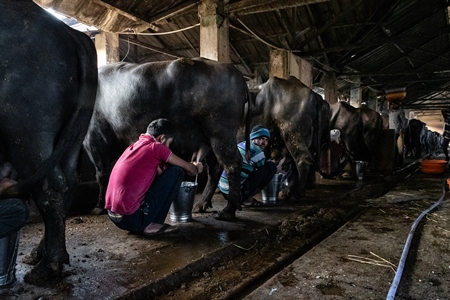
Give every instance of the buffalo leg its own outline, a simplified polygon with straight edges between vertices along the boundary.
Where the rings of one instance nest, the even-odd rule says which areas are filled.
[[[289,183],[288,195],[285,196],[291,200],[298,200],[305,196],[308,179],[310,175],[310,171],[313,161],[308,148],[305,146],[296,146],[286,143],[287,148],[288,148],[293,159],[295,163],[296,171],[293,167],[293,174],[292,179]]]
[[[66,178],[59,167],[53,171],[51,176],[47,179],[46,184],[49,186],[43,191],[39,190],[33,194],[37,206],[43,218],[45,227],[45,231],[39,246],[33,250],[32,255],[35,261],[40,260],[37,264],[25,277],[25,281],[39,285],[44,283],[48,280],[60,277],[62,270],[62,265],[69,262],[69,256],[66,249],[65,242],[65,218],[70,195],[73,195],[73,188],[69,188]]]
[[[228,138],[224,136],[222,131],[220,139],[214,139],[211,141],[212,149],[220,165],[222,165],[227,175],[229,183],[229,192],[227,205],[216,217],[216,219],[226,221],[235,221],[235,213],[237,209],[241,210],[240,201],[240,172],[242,163],[242,159],[235,143],[229,143],[235,140],[235,134],[233,134]]]
[[[109,136],[101,135],[100,132],[112,132],[111,128],[107,127],[106,129],[99,128],[98,130],[92,131],[87,135],[84,141],[84,147],[91,161],[95,165],[96,179],[99,186],[99,193],[96,205],[91,211],[90,213],[94,215],[105,213],[105,196],[110,174],[111,173],[114,161],[119,158],[126,146],[124,145],[113,136]]]
[[[45,231],[41,241],[37,247],[31,252],[36,261],[40,259],[36,266],[29,272],[25,276],[25,281],[39,285],[47,283],[48,280],[60,278],[61,276],[63,264],[69,264],[69,256],[66,248],[65,231],[65,224],[66,216],[71,205],[78,182],[76,170],[79,152],[80,147],[74,147],[66,152],[62,164],[54,168],[44,183],[45,188],[36,190],[33,194],[37,206],[43,218],[45,227]],[[81,145],[81,138],[79,138],[75,144]]]
[[[208,168],[208,178],[206,186],[201,195],[199,200],[194,204],[193,212],[199,212],[201,213],[206,212],[207,208],[212,208],[212,204],[211,200],[216,189],[223,169],[221,167],[218,163],[213,153],[209,153],[211,154],[206,157]]]

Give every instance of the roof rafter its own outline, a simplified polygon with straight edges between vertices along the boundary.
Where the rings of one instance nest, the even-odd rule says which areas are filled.
[[[261,13],[283,9],[292,8],[312,4],[324,2],[328,2],[330,0],[285,0],[281,1],[275,0],[244,0],[226,5],[225,10],[231,14],[244,15],[252,14]]]
[[[375,41],[364,43],[359,43],[340,46],[333,47],[329,47],[324,49],[308,51],[292,50],[297,55],[303,57],[313,56],[317,56],[321,54],[333,52],[337,52],[354,49],[360,48],[364,48],[375,47],[383,45],[387,43],[392,43],[412,41],[417,41],[421,36],[425,36],[424,34],[420,35],[416,35],[406,36],[389,37]],[[445,30],[436,32],[427,33],[425,37],[436,37],[448,34],[450,33],[450,28]]]

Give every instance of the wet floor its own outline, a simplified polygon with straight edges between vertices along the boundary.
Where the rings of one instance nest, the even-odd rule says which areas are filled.
[[[392,295],[397,299],[450,299],[450,208],[449,195],[443,191],[444,183],[450,175],[448,171],[441,175],[429,175],[418,172],[414,173],[383,196],[365,200],[365,209],[341,228],[307,253],[286,266],[279,272],[244,296],[243,299],[306,299],[311,300],[334,299],[395,299],[386,297]],[[427,210],[435,204],[444,194],[443,200],[439,206],[430,212],[413,228],[414,222]],[[391,285],[397,273],[401,274],[398,285]],[[402,268],[398,268],[400,264],[400,259],[406,250],[406,254]]]
[[[237,212],[238,222],[226,222],[214,220],[215,212],[219,211],[225,206],[225,202],[219,194],[214,195],[212,212],[201,214],[194,214],[191,222],[177,223],[181,231],[172,235],[150,238],[129,234],[115,227],[106,216],[75,215],[67,218],[66,240],[71,263],[65,267],[64,273],[66,277],[58,283],[43,287],[37,287],[23,282],[23,276],[31,267],[24,262],[27,255],[38,242],[43,231],[43,225],[39,223],[28,224],[22,231],[22,235],[17,262],[17,282],[9,289],[0,290],[1,299],[153,299],[157,297],[176,297],[173,299],[183,299],[177,292],[181,292],[188,296],[188,289],[196,287],[190,280],[202,280],[211,284],[205,291],[199,284],[199,293],[191,293],[193,298],[185,297],[184,299],[201,299],[204,293],[206,300],[212,294],[207,291],[217,290],[221,298],[229,290],[240,289],[238,283],[243,281],[239,276],[245,275],[248,283],[266,268],[271,268],[271,264],[291,258],[290,253],[302,248],[295,244],[305,242],[305,237],[287,238],[292,231],[290,224],[306,224],[302,230],[307,229],[306,216],[317,215],[326,219],[330,213],[318,208],[322,205],[331,210],[329,203],[330,199],[338,200],[350,191],[361,189],[364,184],[350,178],[338,180],[322,180],[314,190],[309,190],[306,198],[298,202],[278,202],[271,206],[247,208]],[[236,283],[218,280],[212,280],[212,275],[234,273],[227,267],[234,261],[240,263]],[[379,175],[369,173],[365,183],[382,184],[374,189],[383,189],[384,183],[379,183]],[[330,216],[330,223],[341,221],[338,216]],[[324,286],[324,291],[336,291],[333,286]],[[326,226],[318,226],[316,231],[327,230]],[[258,263],[262,264],[259,272],[254,271]],[[347,206],[340,209],[343,216],[347,211]],[[388,231],[386,226],[376,229],[382,231]]]

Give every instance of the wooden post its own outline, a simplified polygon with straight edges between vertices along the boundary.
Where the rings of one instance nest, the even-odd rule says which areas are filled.
[[[113,33],[103,32],[96,35],[95,38],[95,46],[97,51],[98,67],[119,61],[119,35]]]
[[[350,105],[354,106],[354,107],[358,108],[361,106],[362,98],[362,91],[360,85],[360,77],[355,77],[354,79],[355,83],[351,84],[350,97]]]
[[[336,79],[335,74],[334,72],[327,74],[324,79],[324,97],[326,101],[330,104],[332,104],[338,102],[337,87],[337,83]]]
[[[229,35],[229,21],[227,16],[225,16],[224,7],[228,0],[203,0],[198,9],[200,18],[200,56],[206,58],[213,60],[225,62],[231,62],[230,56]]]
[[[369,90],[369,93],[367,102],[367,106],[372,109],[376,111],[377,111],[377,105],[378,101],[377,99],[377,95],[375,91]]]
[[[275,76],[281,78],[287,78],[290,76],[294,76],[300,80],[303,83],[310,88],[312,87],[312,68],[311,64],[307,61],[295,55],[290,52],[282,50],[270,50],[270,77]]]

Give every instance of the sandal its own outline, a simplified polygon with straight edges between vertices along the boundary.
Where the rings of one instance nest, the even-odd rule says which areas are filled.
[[[253,198],[250,200],[244,201],[242,204],[242,206],[247,207],[263,207],[264,205],[263,203]]]
[[[263,203],[257,200],[253,199],[253,200],[250,206],[253,207],[263,207],[264,205]]]
[[[148,236],[158,236],[158,235],[174,233],[179,231],[179,229],[178,227],[167,224],[164,224],[159,230],[152,232],[145,232],[145,230],[143,231],[143,235]]]

